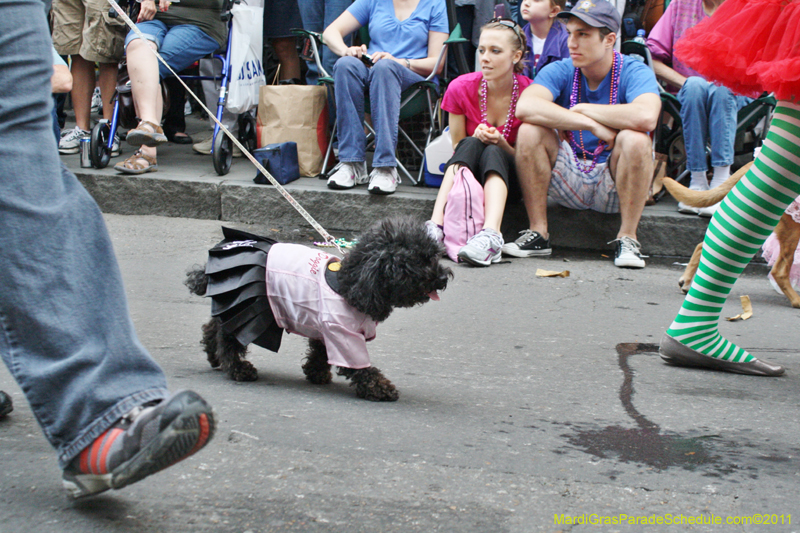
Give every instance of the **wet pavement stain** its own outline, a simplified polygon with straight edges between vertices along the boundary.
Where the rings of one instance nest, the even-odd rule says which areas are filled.
[[[662,432],[658,425],[650,421],[636,409],[633,403],[634,388],[633,383],[634,374],[628,363],[629,357],[637,354],[658,352],[658,345],[641,343],[621,343],[616,346],[619,366],[624,376],[619,395],[622,406],[638,427],[634,428],[625,428],[618,426],[611,426],[601,429],[577,429],[574,434],[563,435],[571,444],[594,456],[602,458],[615,458],[621,461],[641,463],[660,470],[675,466],[693,470],[701,465],[714,465],[717,473],[734,471],[736,466],[720,464],[720,457],[711,453],[708,440],[720,438],[717,434],[697,437],[686,437]]]

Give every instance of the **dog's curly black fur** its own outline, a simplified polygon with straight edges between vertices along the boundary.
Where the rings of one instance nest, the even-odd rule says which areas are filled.
[[[366,230],[359,238],[357,244],[343,257],[338,276],[340,293],[348,304],[378,322],[385,321],[395,307],[410,307],[428,302],[430,293],[444,290],[453,274],[450,269],[440,264],[444,251],[443,246],[429,237],[424,226],[420,221],[408,216],[397,216],[381,220]],[[245,358],[247,347],[242,345],[232,336],[223,332],[219,319],[213,318],[203,326],[202,342],[212,368],[221,367],[233,380],[250,381],[257,379],[257,370]],[[346,378],[355,389],[358,397],[373,401],[397,401],[399,394],[395,387],[375,366],[362,369],[339,368],[336,373]],[[321,340],[309,339],[309,344],[302,368],[307,380],[315,384],[327,384],[332,380],[331,367],[328,363],[325,345]],[[206,292],[207,280],[203,267],[197,266],[187,273],[186,285],[192,293],[203,296]]]

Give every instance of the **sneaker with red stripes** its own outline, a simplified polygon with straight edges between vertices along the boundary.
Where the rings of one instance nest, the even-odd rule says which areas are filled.
[[[72,498],[80,498],[100,493],[110,489],[120,489],[172,465],[192,455],[206,445],[214,435],[215,423],[213,409],[199,395],[191,391],[180,391],[165,399],[138,407],[129,413],[96,439],[74,459],[63,472],[62,482]]]

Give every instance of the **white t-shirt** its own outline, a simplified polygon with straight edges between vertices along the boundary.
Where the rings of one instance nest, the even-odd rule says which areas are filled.
[[[544,44],[547,39],[539,39],[536,35],[532,34],[532,41],[531,46],[533,61],[533,67],[534,70],[543,51]]]

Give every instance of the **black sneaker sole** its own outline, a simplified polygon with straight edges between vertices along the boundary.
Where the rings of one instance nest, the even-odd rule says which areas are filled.
[[[120,489],[168,467],[194,454],[206,445],[214,435],[215,421],[213,410],[199,395],[186,391],[175,396],[171,401],[176,401],[183,393],[194,396],[177,417],[135,456],[115,469],[112,474],[111,485],[114,489]]]

